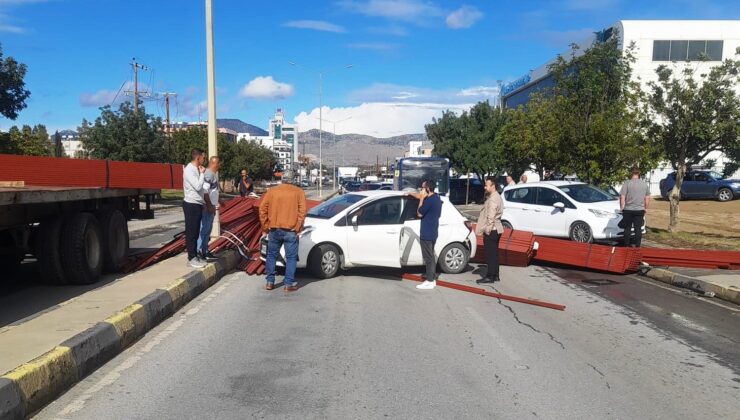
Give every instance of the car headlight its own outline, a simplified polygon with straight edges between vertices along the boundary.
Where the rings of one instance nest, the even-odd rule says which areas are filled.
[[[305,226],[303,230],[301,231],[299,235],[302,236],[308,235],[309,234],[315,230],[315,227],[311,226]]]
[[[740,188],[740,183],[734,182],[736,183],[731,183],[730,185],[732,186],[730,187],[736,188]]]
[[[589,209],[589,211],[597,217],[604,218],[611,217],[613,213],[606,211],[595,209]]]

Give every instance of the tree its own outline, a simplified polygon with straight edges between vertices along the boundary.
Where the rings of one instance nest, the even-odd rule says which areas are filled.
[[[220,174],[222,179],[237,178],[241,170],[245,167],[249,168],[250,174],[256,178],[269,178],[272,173],[272,169],[276,161],[272,151],[255,143],[243,141],[236,143],[229,142],[224,134],[218,134],[218,153],[222,161]],[[205,127],[195,126],[187,129],[174,132],[168,140],[167,154],[173,162],[185,164],[191,161],[191,152],[193,148],[198,148],[207,152],[207,131]]]
[[[8,133],[7,138],[8,142],[3,151],[5,153],[33,156],[49,156],[51,151],[48,134],[44,125],[37,125],[33,127],[25,125],[20,128],[16,126],[11,127]]]
[[[514,110],[509,111],[509,116],[506,123],[499,132],[500,140],[505,157],[505,171],[515,177],[533,166],[542,180],[545,170],[559,171],[565,158],[563,143],[563,135],[560,123],[561,118],[557,113],[559,107],[555,105],[555,100],[539,94],[534,94],[527,103],[526,108],[522,106]]]
[[[740,154],[740,98],[736,90],[740,79],[740,59],[727,59],[722,64],[712,67],[709,71],[697,73],[697,66],[686,65],[676,73],[672,67],[662,65],[656,71],[658,80],[649,84],[652,91],[648,101],[653,119],[649,132],[660,146],[666,160],[676,169],[676,179],[675,184],[669,195],[670,205],[670,216],[669,231],[674,232],[678,226],[680,193],[685,173],[690,166],[702,162],[711,152],[720,151],[725,153],[736,163]],[[740,54],[739,48],[735,56]]]
[[[90,158],[142,162],[162,162],[166,160],[165,149],[165,137],[161,119],[146,113],[142,106],[137,114],[130,102],[124,102],[116,112],[108,106],[100,108],[101,114],[93,124],[84,119],[78,130],[80,138],[86,153]]]
[[[555,129],[560,133],[560,146],[564,152],[561,166],[564,171],[576,173],[580,179],[599,185],[613,184],[624,179],[630,166],[637,165],[647,170],[653,167],[657,160],[658,155],[647,140],[644,113],[643,94],[638,80],[632,79],[632,65],[635,61],[634,45],[629,46],[623,53],[618,46],[618,36],[612,36],[608,41],[595,43],[588,49],[582,52],[573,44],[570,59],[559,56],[550,67],[555,85],[545,92],[558,119]]]
[[[506,121],[506,113],[497,107],[493,107],[486,101],[477,104],[472,108],[459,116],[447,110],[440,119],[434,119],[432,123],[425,126],[427,136],[434,145],[434,153],[440,156],[448,158],[453,168],[462,173],[474,173],[481,179],[488,174],[496,174],[501,171],[503,161],[503,155],[500,145],[497,141],[497,134]]]
[[[54,157],[64,157],[65,155],[64,150],[62,144],[62,138],[59,132],[57,131],[56,131],[53,137],[54,153]]]
[[[26,108],[26,101],[30,95],[29,91],[25,89],[25,85],[24,78],[26,74],[27,68],[25,64],[19,63],[12,57],[3,58],[2,46],[0,44],[0,114],[11,120],[15,120],[22,109]]]

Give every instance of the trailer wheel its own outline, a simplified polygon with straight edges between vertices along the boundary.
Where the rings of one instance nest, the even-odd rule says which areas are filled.
[[[62,263],[61,249],[61,245],[64,222],[64,218],[61,216],[50,218],[41,222],[36,235],[36,255],[41,276],[44,283],[62,285],[68,283]]]
[[[13,273],[19,266],[24,258],[24,254],[16,249],[16,244],[10,231],[4,231],[0,232],[0,267],[8,273]]]
[[[129,251],[129,235],[126,218],[119,210],[112,210],[105,210],[98,213],[98,218],[102,233],[103,267],[105,271],[110,273],[119,271],[124,264]]]
[[[73,215],[65,224],[63,229],[61,254],[64,271],[69,282],[73,284],[91,284],[97,282],[103,269],[102,234],[96,218],[90,213],[83,212]]]

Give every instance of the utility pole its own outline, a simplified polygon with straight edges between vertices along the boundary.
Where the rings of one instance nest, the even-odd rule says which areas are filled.
[[[215,76],[214,53],[213,27],[212,8],[212,0],[205,0],[206,47],[207,69],[207,88],[208,110],[208,140],[209,156],[218,156],[217,139],[216,102],[215,93]],[[220,221],[219,212],[217,207],[213,223],[211,234],[211,238],[217,238],[221,235],[220,228]]]
[[[138,115],[139,100],[138,77],[138,69],[145,70],[150,70],[148,67],[137,62],[135,56],[130,64],[132,66],[134,81],[133,91],[134,101],[134,113]],[[131,91],[127,91],[126,93],[131,93]]]
[[[319,121],[320,121],[319,134],[319,148],[320,146],[319,155],[319,198],[323,197],[322,193],[323,175],[322,168],[323,170],[322,159],[322,144],[323,120],[322,116],[323,102],[323,73],[319,73],[319,77],[320,81],[319,86],[320,112]]]
[[[171,92],[161,92],[160,95],[164,96],[165,112],[165,132],[169,135],[171,132],[170,109],[170,96],[177,96],[177,93]]]

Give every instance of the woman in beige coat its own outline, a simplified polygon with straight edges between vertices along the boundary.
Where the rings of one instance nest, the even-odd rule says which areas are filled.
[[[476,235],[483,235],[484,243],[485,260],[487,265],[487,272],[482,278],[476,281],[479,284],[491,284],[500,280],[499,276],[498,245],[500,236],[503,232],[503,226],[501,222],[501,218],[503,213],[503,201],[496,189],[494,178],[486,178],[485,185],[486,201],[479,215],[476,230]]]

